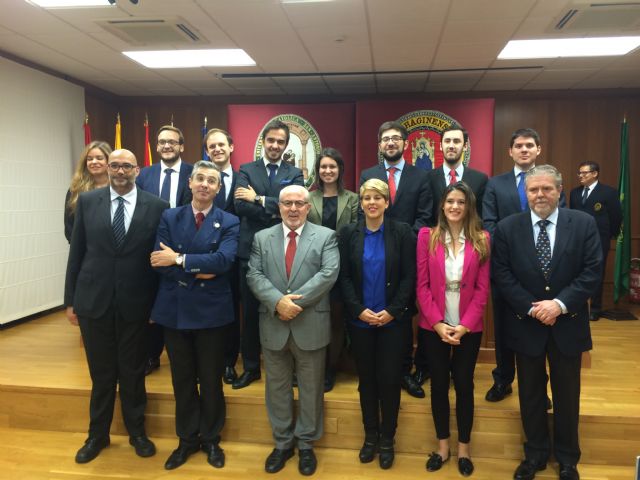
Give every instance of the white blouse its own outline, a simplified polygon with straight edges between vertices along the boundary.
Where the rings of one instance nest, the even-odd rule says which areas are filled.
[[[465,237],[463,231],[461,231],[458,240],[460,247],[457,256],[454,256],[453,244],[451,236],[447,231],[445,237],[445,247],[446,251],[445,260],[445,274],[446,278],[445,297],[445,307],[444,322],[455,327],[460,323],[459,305],[460,299],[460,284],[463,270],[464,260]]]

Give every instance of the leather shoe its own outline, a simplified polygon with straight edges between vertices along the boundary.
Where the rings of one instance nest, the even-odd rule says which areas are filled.
[[[589,320],[592,321],[599,321],[600,317],[600,312],[592,311],[589,316]]]
[[[200,450],[200,446],[196,445],[188,446],[190,445],[180,444],[177,449],[173,451],[166,461],[164,467],[167,470],[172,470],[184,464],[190,456]]]
[[[224,371],[223,378],[223,382],[226,384],[233,384],[237,379],[238,378],[237,373],[234,367],[232,366],[227,366]]]
[[[430,373],[427,371],[420,369],[416,369],[413,375],[414,382],[421,386],[430,378]]]
[[[376,440],[367,440],[366,438],[359,453],[359,459],[361,463],[369,463],[373,461],[376,453],[378,449],[378,442],[376,437]]]
[[[283,469],[285,465],[287,460],[291,458],[294,454],[294,448],[284,449],[280,449],[274,448],[270,455],[267,458],[265,464],[265,471],[268,473],[275,473]]]
[[[317,460],[315,455],[313,449],[309,448],[310,449],[299,449],[299,463],[298,468],[301,475],[309,476],[316,472],[317,464]]]
[[[559,480],[579,480],[579,474],[575,465],[563,464],[559,464]]]
[[[533,480],[537,472],[546,469],[546,464],[542,464],[526,459],[521,462],[514,473],[514,480]]]
[[[76,463],[82,464],[90,462],[98,456],[102,449],[106,448],[109,445],[110,441],[109,437],[101,438],[93,438],[89,437],[85,442],[85,443],[78,451],[75,458]]]
[[[443,459],[441,455],[436,452],[432,452],[429,457],[426,463],[426,470],[430,472],[434,472],[440,470],[444,464],[449,461],[451,455],[450,450],[446,459]]]
[[[253,382],[261,378],[261,374],[259,370],[257,371],[246,370],[233,382],[232,387],[234,389],[240,389],[244,388],[248,386]]]
[[[159,369],[160,363],[160,362],[159,358],[151,358],[149,359],[148,359],[145,365],[144,375],[147,376],[153,372],[154,370]]]
[[[464,457],[459,457],[458,460],[458,469],[461,475],[466,476],[464,477],[469,476],[473,473],[474,469],[474,466],[470,458]]]
[[[485,397],[485,400],[491,402],[497,402],[502,400],[508,395],[512,393],[512,386],[509,384],[501,384],[495,383],[488,391]]]
[[[333,370],[327,369],[326,374],[325,372],[324,388],[324,392],[326,393],[331,391],[334,387],[336,380],[336,372]]]
[[[202,449],[207,455],[207,460],[209,464],[216,468],[223,468],[225,464],[225,457],[224,450],[220,447],[218,443],[203,445]]]
[[[379,450],[379,464],[381,469],[390,469],[393,464],[395,456],[394,449],[394,443],[393,439],[381,439]]]
[[[150,457],[156,454],[156,448],[152,441],[145,435],[130,437],[129,442],[134,448],[137,455],[141,457]]]
[[[405,390],[412,396],[418,398],[425,398],[425,393],[423,389],[420,385],[416,383],[412,375],[411,374],[407,374],[402,376],[401,383],[401,387]]]

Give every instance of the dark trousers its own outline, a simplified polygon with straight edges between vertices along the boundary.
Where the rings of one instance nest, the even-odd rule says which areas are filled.
[[[600,280],[591,298],[591,311],[598,313],[602,311],[602,296],[604,279],[606,274],[607,257],[609,252],[610,247],[610,243],[608,239],[600,239],[604,242],[602,246],[603,260]]]
[[[125,317],[118,309],[113,303],[101,318],[79,318],[79,324],[85,349],[92,385],[90,403],[90,415],[89,438],[108,438],[113,415],[116,391],[118,384],[124,422],[130,436],[139,436],[144,434],[144,414],[146,403],[144,368],[146,359],[145,336],[146,318],[135,318]]]
[[[166,344],[171,366],[172,380],[176,405],[176,432],[181,444],[192,446],[202,444],[218,444],[225,421],[226,408],[222,385],[222,376],[224,369],[224,350],[230,325],[220,327],[195,330],[180,330],[165,328]],[[201,386],[198,391],[198,380]]]
[[[414,358],[414,363],[417,371],[430,372],[429,363],[426,348],[426,334],[427,330],[418,327],[417,332],[417,344],[415,353]]]
[[[506,321],[504,313],[506,306],[496,287],[492,283],[492,297],[493,311],[494,331],[495,347],[496,367],[492,372],[494,383],[505,385],[510,385],[513,381],[515,377],[515,352],[507,345],[505,327],[504,322]]]
[[[407,329],[403,323],[409,323],[411,318],[405,318],[399,324],[387,327],[373,328],[366,328],[349,325],[348,328],[359,380],[359,392],[364,428],[367,436],[380,434],[382,438],[393,439],[396,431],[400,400],[400,384]]]
[[[145,327],[146,332],[148,351],[148,359],[158,359],[161,355],[165,345],[164,336],[164,330],[162,326],[155,323],[147,323],[146,328]]]
[[[240,260],[240,292],[242,301],[243,317],[243,325],[241,337],[241,351],[243,359],[244,370],[255,371],[259,371],[260,367],[260,350],[259,327],[259,302],[255,297],[248,286],[246,279],[248,268],[248,260]]]
[[[547,395],[546,388],[547,379],[546,368],[547,358],[549,364],[554,413],[553,438],[554,456],[559,463],[576,465],[580,458],[578,435],[581,355],[567,356],[560,352],[552,336],[550,334],[545,353],[534,357],[516,353],[520,410],[526,440],[524,447],[526,458],[541,463],[546,463],[549,457],[551,446],[547,420],[546,399]]]
[[[413,367],[414,359],[413,334],[413,330],[411,318],[409,316],[409,320],[407,322],[403,322],[400,326],[405,330],[404,334],[403,345],[403,356],[402,363],[401,374],[404,375],[410,374]],[[417,355],[417,348],[416,353]]]
[[[438,439],[448,439],[450,435],[449,423],[450,409],[449,400],[450,372],[453,376],[456,395],[456,417],[458,429],[458,441],[462,443],[469,443],[473,423],[474,411],[474,386],[473,377],[483,332],[467,333],[461,339],[460,345],[453,346],[442,341],[439,335],[433,331],[423,330],[426,343],[425,348],[431,370],[431,406],[434,423]]]
[[[235,322],[229,326],[227,341],[224,351],[224,363],[225,367],[232,367],[236,365],[240,347],[240,304],[241,300],[240,293],[240,266],[237,260],[230,270],[230,280],[234,312]]]
[[[335,372],[337,369],[339,360],[341,356],[344,344],[345,334],[344,318],[343,316],[344,306],[341,300],[332,300],[330,306],[330,315],[331,327],[330,342],[327,347],[326,366],[326,371]]]

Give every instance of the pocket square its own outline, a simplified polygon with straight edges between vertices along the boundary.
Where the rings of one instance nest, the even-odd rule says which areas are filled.
[[[292,180],[290,179],[281,179],[280,181],[280,185],[288,185],[292,183]]]

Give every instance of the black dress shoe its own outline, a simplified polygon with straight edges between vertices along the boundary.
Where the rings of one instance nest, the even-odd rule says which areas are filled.
[[[366,438],[359,453],[359,459],[361,463],[369,463],[373,461],[376,453],[378,449],[378,442],[377,437],[374,441],[373,439],[367,440]]]
[[[224,371],[223,378],[223,382],[226,384],[233,384],[236,380],[238,378],[237,373],[234,367],[232,366],[227,366]]]
[[[151,358],[149,359],[148,359],[145,365],[144,375],[147,376],[153,372],[154,370],[158,369],[160,365],[160,361],[159,358]]]
[[[559,464],[559,480],[579,480],[579,474],[575,465],[563,464]]]
[[[430,378],[430,376],[429,372],[421,369],[416,369],[416,370],[413,375],[414,382],[421,386]]]
[[[98,456],[102,449],[106,448],[109,445],[110,441],[109,437],[99,438],[93,438],[89,437],[85,442],[85,443],[78,451],[75,458],[76,463],[82,464],[90,462]]]
[[[270,455],[267,458],[265,464],[265,471],[268,473],[275,473],[283,469],[285,465],[287,460],[291,458],[294,454],[294,448],[284,449],[280,449],[274,448]]]
[[[430,454],[426,463],[426,470],[430,472],[437,471],[441,469],[444,463],[448,462],[451,456],[450,450],[446,459],[443,459],[441,455],[437,452],[433,452]]]
[[[313,449],[309,448],[310,449],[299,449],[299,463],[298,468],[301,475],[309,476],[316,472],[317,464],[317,460],[315,455]]]
[[[420,385],[416,383],[412,375],[411,374],[407,374],[402,376],[401,383],[401,387],[405,390],[412,396],[418,398],[425,398],[425,393],[423,389]]]
[[[395,456],[394,447],[394,439],[386,439],[382,438],[380,441],[379,450],[379,464],[381,469],[390,469],[393,464]]]
[[[156,454],[156,448],[152,441],[145,435],[141,435],[139,436],[130,437],[129,442],[134,448],[137,455],[141,457],[150,457]]]
[[[225,457],[224,450],[220,447],[218,443],[202,445],[202,449],[207,455],[207,460],[209,464],[216,468],[223,468],[225,464]]]
[[[244,388],[248,386],[253,382],[261,378],[261,374],[259,370],[255,371],[246,370],[233,382],[232,387],[234,389],[240,389]]]
[[[458,460],[458,469],[461,475],[466,476],[464,477],[469,476],[473,473],[474,469],[474,466],[470,458],[464,457],[459,457]]]
[[[546,469],[546,464],[537,463],[533,461],[525,459],[525,460],[521,462],[514,473],[514,480],[533,480],[537,472]]]
[[[326,374],[325,372],[324,388],[324,392],[326,393],[331,391],[334,387],[336,379],[336,372],[332,370],[327,369]]]
[[[490,402],[497,402],[502,400],[508,395],[512,393],[512,386],[509,384],[501,384],[495,383],[488,391],[485,397],[486,400]]]
[[[589,320],[592,321],[599,321],[600,317],[600,312],[598,312],[592,311],[589,316]]]
[[[166,461],[164,467],[167,470],[172,470],[184,464],[190,456],[200,450],[200,445],[190,445],[180,444],[177,449],[173,451]]]

